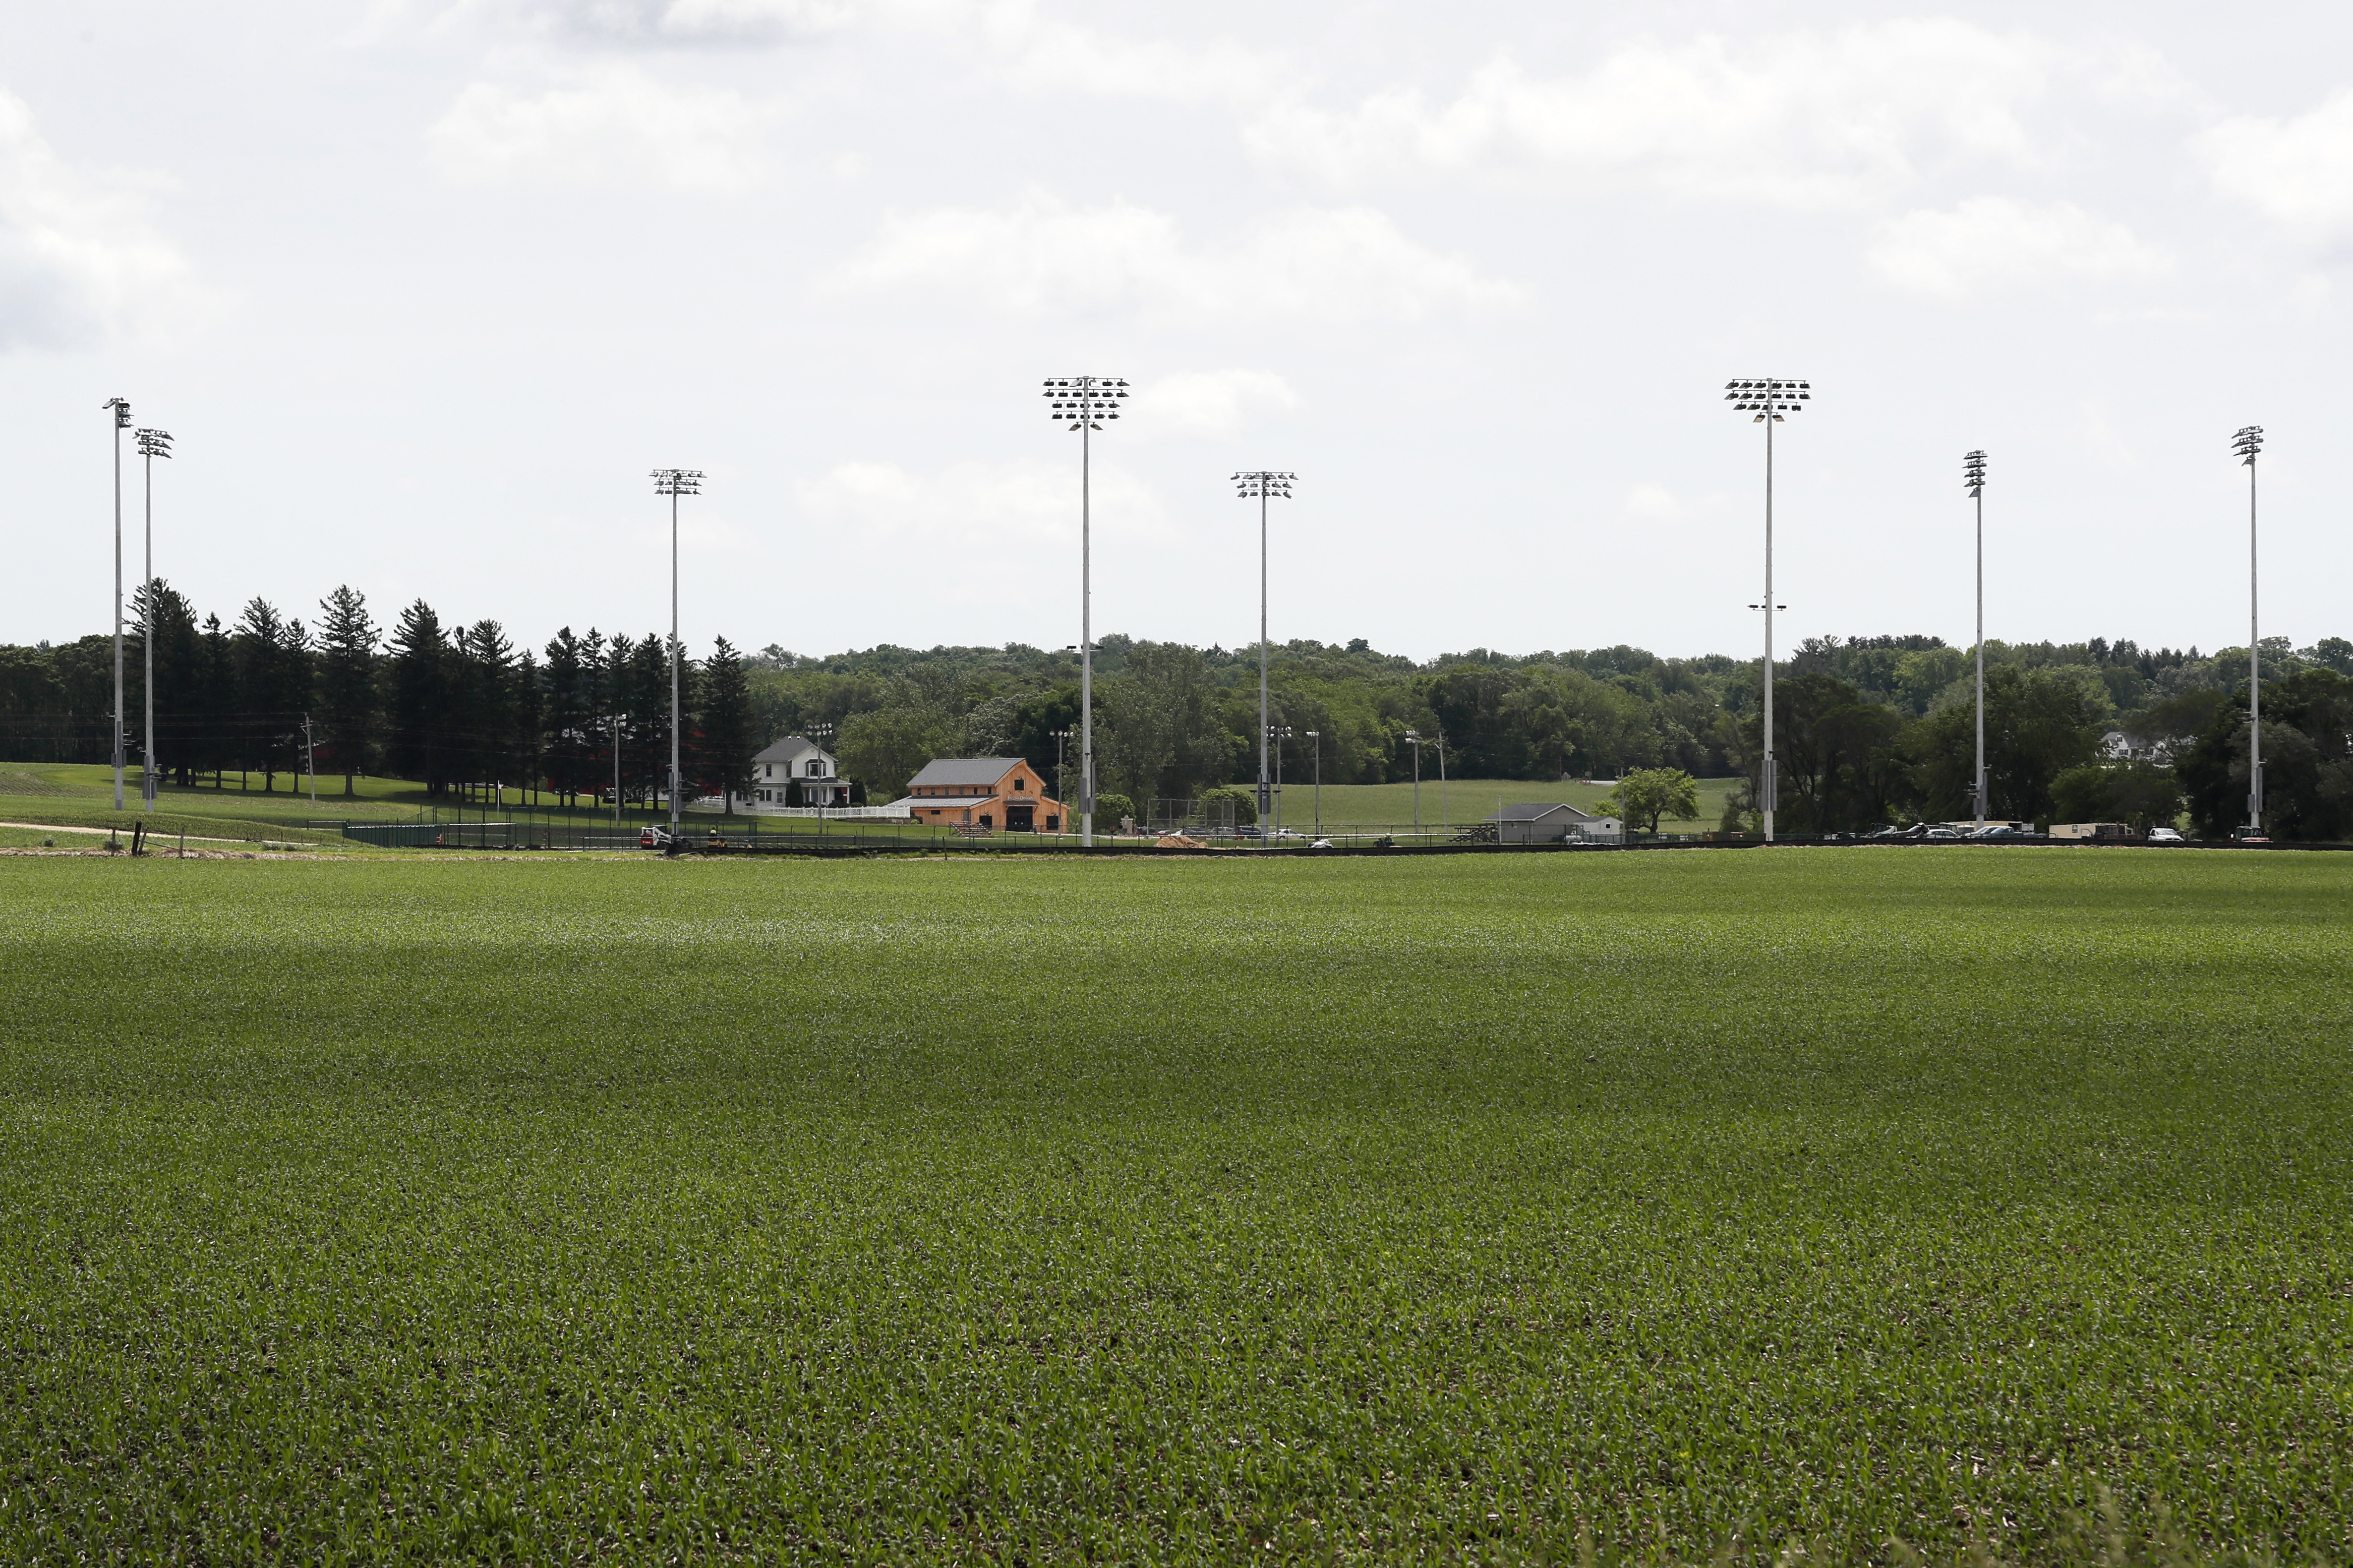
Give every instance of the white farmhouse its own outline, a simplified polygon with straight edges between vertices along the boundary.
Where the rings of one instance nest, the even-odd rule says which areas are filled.
[[[786,736],[759,752],[754,759],[752,794],[736,797],[735,809],[754,813],[788,807],[848,805],[850,786],[838,776],[837,757],[805,736]]]
[[[1498,841],[1504,844],[1617,843],[1623,841],[1623,822],[1620,817],[1593,816],[1567,804],[1532,804],[1508,805],[1485,820],[1496,826]]]

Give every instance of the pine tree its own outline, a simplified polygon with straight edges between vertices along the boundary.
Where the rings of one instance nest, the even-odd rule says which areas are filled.
[[[459,783],[488,786],[513,776],[513,649],[498,621],[485,619],[461,632],[456,639],[458,658],[452,669],[449,711],[463,737],[463,768]]]
[[[697,774],[703,789],[717,791],[725,798],[724,814],[733,816],[733,802],[738,794],[748,795],[753,786],[752,756],[754,750],[749,686],[741,654],[723,637],[715,639],[712,653],[702,668],[700,687]]]
[[[420,598],[406,609],[390,640],[388,710],[390,717],[389,770],[396,776],[423,782],[429,797],[445,793],[447,746],[437,747],[438,731],[442,723],[449,651],[436,613]]]
[[[364,597],[346,585],[338,587],[321,605],[326,616],[320,633],[319,696],[335,763],[343,775],[345,798],[355,795],[355,776],[364,771],[373,742],[376,710],[376,662],[379,634],[366,610]]]
[[[225,787],[225,769],[237,755],[237,682],[235,651],[231,637],[216,615],[208,615],[199,637],[196,708],[202,728],[195,753],[195,767],[214,773],[216,791]]]
[[[285,651],[286,622],[275,607],[258,596],[246,605],[232,635],[236,680],[236,762],[242,776],[253,771],[265,772],[265,794],[272,791],[277,766],[279,727],[285,718],[280,700],[286,682],[281,665]]]
[[[517,658],[510,715],[512,726],[512,750],[522,787],[529,791],[531,803],[535,805],[544,775],[544,744],[543,718],[545,696],[543,676],[534,655],[526,647]]]
[[[154,710],[156,752],[153,762],[160,773],[185,785],[193,784],[192,742],[200,726],[198,705],[200,644],[192,605],[163,579],[153,584],[153,612],[151,623],[149,584],[141,583],[134,595],[132,616],[138,637],[144,639],[153,625]],[[142,658],[126,669],[126,706],[134,724],[144,721],[146,658]]]
[[[544,699],[540,726],[544,737],[544,769],[550,785],[563,804],[569,805],[579,791],[588,772],[587,758],[590,738],[589,675],[585,644],[566,626],[546,645],[542,680]]]

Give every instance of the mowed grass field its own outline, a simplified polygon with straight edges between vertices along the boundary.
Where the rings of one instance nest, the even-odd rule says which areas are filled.
[[[2126,1534],[2340,1561],[2353,1554],[2352,855],[1909,848],[1293,861],[161,860],[0,858],[0,1557],[24,1562],[1535,1562],[1704,1560],[1809,1542],[1813,1563],[1895,1559],[1894,1539],[1939,1560],[2086,1561],[2110,1546],[2069,1521],[2111,1497]]]
[[[1461,826],[1485,820],[1502,805],[1563,802],[1586,811],[1596,811],[1611,788],[1581,781],[1451,780],[1441,789],[1433,769],[1420,786],[1421,821],[1433,826],[1445,820]],[[1326,826],[1370,825],[1397,826],[1414,821],[1414,785],[1410,783],[1322,786],[1321,816]],[[1699,780],[1699,817],[1686,823],[1665,817],[1659,825],[1663,834],[1714,832],[1721,820],[1728,796],[1741,781],[1731,779]],[[1316,792],[1311,782],[1295,775],[1285,778],[1282,795],[1282,816],[1285,826],[1304,828],[1312,824],[1317,814]]]

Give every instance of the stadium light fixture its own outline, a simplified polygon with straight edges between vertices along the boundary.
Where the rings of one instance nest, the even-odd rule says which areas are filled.
[[[672,851],[676,850],[678,836],[681,828],[681,692],[679,595],[679,497],[700,494],[702,471],[679,468],[653,469],[657,496],[666,496],[671,500],[671,596],[672,622],[670,639],[670,822]]]
[[[1273,498],[1289,499],[1295,475],[1268,471],[1247,471],[1234,474],[1231,479],[1238,486],[1238,495],[1243,499],[1257,499],[1261,501],[1261,586],[1260,658],[1261,671],[1259,766],[1257,786],[1257,802],[1260,822],[1268,822],[1274,810],[1270,775],[1268,738],[1270,725],[1268,614],[1268,500]]]
[[[153,461],[156,457],[172,458],[172,436],[159,429],[141,428],[135,432],[136,447],[144,461],[144,607],[142,633],[144,716],[142,792],[142,812],[153,814],[157,795],[154,727],[154,678],[153,642],[157,608],[153,558]]]
[[[114,578],[113,687],[111,752],[114,810],[123,809],[124,738],[123,700],[122,575],[121,431],[131,426],[131,407],[126,399],[115,396],[101,405],[112,413],[114,489]]]
[[[1082,652],[1082,774],[1080,802],[1082,847],[1092,847],[1095,775],[1092,732],[1092,656],[1095,648],[1092,637],[1091,602],[1091,435],[1104,428],[1103,421],[1119,418],[1119,404],[1128,398],[1126,381],[1097,376],[1050,378],[1042,384],[1051,419],[1082,436],[1082,639],[1077,650]]]
[[[2260,836],[2264,802],[2260,733],[2260,651],[2257,555],[2257,459],[2264,440],[2262,426],[2251,426],[2241,428],[2232,437],[2232,449],[2249,470],[2250,557],[2250,765],[2248,804],[2250,837]]]
[[[1983,600],[1984,570],[1982,496],[1986,482],[1987,455],[1980,449],[1964,455],[1964,478],[1966,492],[1976,503],[1976,636],[1975,669],[1976,699],[1976,746],[1973,791],[1975,825],[1979,829],[1984,828],[1989,815],[1985,738]]]
[[[1728,382],[1725,387],[1725,400],[1734,403],[1736,411],[1751,413],[1754,422],[1763,425],[1766,437],[1765,511],[1765,595],[1760,607],[1765,614],[1765,647],[1763,667],[1763,750],[1759,784],[1759,804],[1763,837],[1767,844],[1773,841],[1778,796],[1777,762],[1774,746],[1773,668],[1773,614],[1787,607],[1773,602],[1773,426],[1811,399],[1809,381],[1764,378]]]

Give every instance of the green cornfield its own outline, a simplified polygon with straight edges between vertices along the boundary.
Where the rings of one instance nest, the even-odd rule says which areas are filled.
[[[1599,1562],[2194,1561],[2353,1559],[2353,855],[1963,847],[1314,860],[999,858],[821,863],[562,857],[239,861],[0,856],[0,1558],[12,1562]]]

